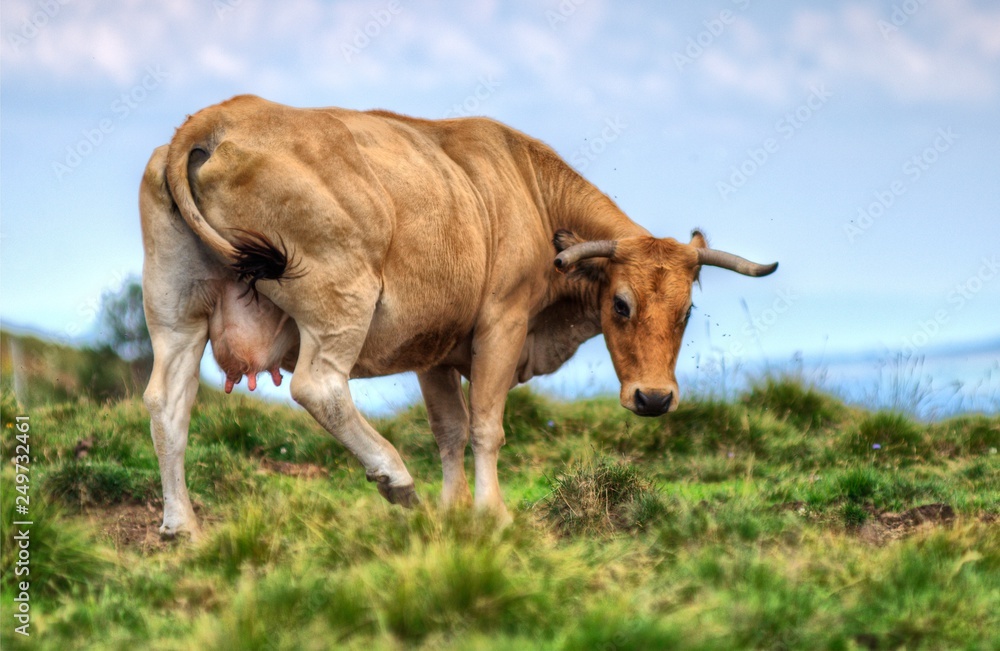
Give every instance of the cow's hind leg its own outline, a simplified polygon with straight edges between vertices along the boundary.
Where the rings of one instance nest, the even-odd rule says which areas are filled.
[[[389,502],[409,507],[418,503],[413,480],[395,448],[367,423],[354,404],[348,385],[349,376],[336,361],[336,351],[314,346],[315,341],[302,333],[299,358],[291,381],[291,394],[309,413],[359,460],[365,469],[367,479],[376,483],[379,491]]]
[[[146,319],[153,346],[154,362],[151,378],[144,394],[144,400],[150,414],[152,440],[158,457],[163,488],[164,518],[160,531],[163,536],[173,536],[183,532],[197,538],[199,530],[185,484],[184,462],[191,408],[198,389],[199,366],[208,338],[208,320],[212,302],[212,279],[226,275],[218,263],[213,261],[201,243],[173,211],[164,176],[167,149],[164,145],[155,151],[147,166],[140,190],[140,208],[145,253],[143,277],[143,296]]]
[[[362,349],[378,296],[376,281],[365,283],[359,280],[364,274],[356,274],[356,286],[350,287],[343,281],[316,278],[322,272],[316,271],[310,279],[317,283],[316,294],[325,296],[329,302],[318,304],[322,311],[315,311],[316,301],[307,304],[295,315],[300,334],[300,350],[290,387],[292,397],[357,458],[365,469],[367,479],[376,483],[379,491],[389,502],[409,507],[418,503],[413,480],[394,446],[370,426],[355,406],[348,385],[350,373]],[[303,295],[313,294],[305,285],[306,279],[297,281]]]
[[[144,402],[150,414],[151,432],[159,464],[163,490],[164,514],[160,534],[165,537],[173,537],[183,533],[197,540],[200,530],[190,500],[186,486],[184,463],[191,409],[198,389],[200,363],[207,340],[207,322],[201,321],[182,326],[166,327],[150,323],[149,328],[154,350],[154,363],[150,381],[144,394]]]
[[[461,377],[456,369],[444,367],[435,367],[418,375],[431,427],[439,448],[442,463],[443,481],[441,504],[446,507],[471,504],[472,500],[464,465],[465,452],[469,439],[469,414],[461,384]]]

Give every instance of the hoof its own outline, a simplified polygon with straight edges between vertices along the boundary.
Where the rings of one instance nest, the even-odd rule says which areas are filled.
[[[491,514],[494,518],[498,529],[502,530],[507,528],[513,524],[513,518],[507,509],[504,507],[499,510],[493,510]]]
[[[417,495],[413,483],[402,486],[392,486],[379,482],[377,485],[379,492],[386,500],[393,504],[397,504],[407,508],[412,508],[417,506],[420,501]]]
[[[192,543],[197,542],[201,539],[201,533],[199,529],[187,527],[169,527],[163,524],[159,529],[159,533],[161,540],[168,541],[181,541],[185,540]]]

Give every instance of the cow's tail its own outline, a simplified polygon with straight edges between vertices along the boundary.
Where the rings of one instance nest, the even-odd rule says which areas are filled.
[[[191,230],[229,266],[235,271],[238,278],[249,285],[249,290],[256,299],[257,293],[256,283],[261,280],[280,280],[298,277],[294,269],[295,265],[279,235],[277,244],[259,231],[233,228],[230,239],[226,239],[204,218],[193,196],[190,174],[209,158],[222,138],[224,127],[214,119],[209,109],[190,118],[178,131],[168,149],[166,176],[169,190],[181,215]]]
[[[233,266],[238,260],[239,254],[235,246],[206,221],[194,199],[188,171],[193,167],[192,162],[200,156],[202,162],[210,156],[215,147],[216,131],[211,123],[205,125],[207,110],[189,118],[177,132],[168,149],[166,177],[169,189],[175,203],[184,220],[196,235],[228,264]]]

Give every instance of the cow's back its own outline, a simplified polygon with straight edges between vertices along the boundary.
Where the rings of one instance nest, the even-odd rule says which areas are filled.
[[[517,134],[501,124],[485,119],[427,121],[381,112],[345,114],[342,119],[355,136],[359,149],[393,201],[393,238],[386,255],[383,271],[384,292],[356,373],[371,376],[391,366],[393,371],[417,368],[457,347],[462,348],[480,315],[485,300],[501,300],[513,288],[537,285],[536,295],[544,294],[551,244],[539,217],[535,199],[526,184],[524,165],[510,145]],[[406,341],[399,342],[400,332],[406,332]]]

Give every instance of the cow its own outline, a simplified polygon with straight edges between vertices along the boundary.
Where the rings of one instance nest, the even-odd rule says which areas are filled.
[[[442,504],[449,507],[473,503],[463,461],[469,441],[474,453],[474,506],[508,520],[497,476],[498,453],[504,442],[502,419],[507,393],[514,385],[557,370],[584,341],[603,333],[621,386],[621,406],[645,417],[675,411],[680,399],[674,368],[691,308],[691,290],[703,266],[719,267],[750,276],[770,275],[778,264],[762,265],[710,247],[697,229],[688,243],[653,236],[540,141],[488,118],[418,119],[380,110],[299,109],[243,94],[189,116],[168,144],[153,151],[140,186],[140,208],[144,249],[144,307],[154,353],[153,372],[144,396],[161,473],[164,500],[163,537],[200,534],[185,483],[184,460],[192,405],[198,388],[200,361],[209,340],[229,391],[246,376],[251,391],[261,371],[280,384],[283,370],[291,373],[290,395],[357,458],[384,499],[407,507],[418,503],[414,482],[396,449],[368,424],[352,401],[348,379],[416,371],[443,466]],[[467,401],[461,379],[469,380]]]

